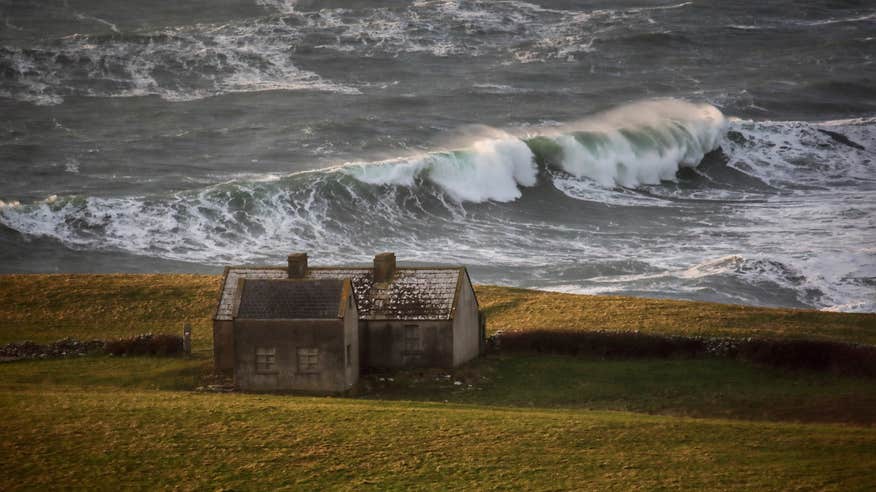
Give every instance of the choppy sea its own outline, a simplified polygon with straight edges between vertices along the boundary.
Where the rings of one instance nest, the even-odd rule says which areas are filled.
[[[401,261],[466,264],[475,282],[584,293],[611,293],[843,311],[876,311],[876,5],[868,1],[570,0],[494,1],[148,1],[0,0],[0,272],[217,271],[228,263],[282,263],[290,251],[307,251],[313,264],[365,264],[375,252],[394,251]]]

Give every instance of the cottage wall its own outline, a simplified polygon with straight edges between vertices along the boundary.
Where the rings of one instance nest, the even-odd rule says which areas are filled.
[[[481,338],[476,297],[468,276],[463,274],[461,287],[455,308],[455,315],[452,329],[453,351],[453,367],[458,366],[475,358],[480,354]]]
[[[352,354],[357,351],[355,335],[348,336],[348,332],[355,334],[354,325],[356,317],[353,311],[343,319],[327,320],[235,320],[234,333],[235,362],[234,367],[235,384],[244,391],[258,391],[296,390],[319,392],[339,392],[350,388],[355,382],[353,375],[358,376],[358,372],[348,371],[345,359],[346,345],[350,343]],[[260,348],[275,348],[276,373],[271,374],[259,373],[256,369],[256,350]],[[311,373],[299,373],[298,348],[318,348],[318,370]]]
[[[350,346],[349,353],[344,356],[349,358],[346,369],[346,381],[347,387],[351,387],[358,381],[360,373],[360,351],[359,328],[358,311],[353,297],[349,295],[348,302],[347,312],[343,321],[344,329],[345,344]],[[345,345],[345,351],[347,350]]]
[[[450,368],[453,364],[453,335],[451,321],[419,321],[415,320],[401,321],[368,320],[364,322],[364,339],[367,367],[374,369],[387,369],[411,367],[439,367]],[[413,328],[419,335],[416,347],[410,337]]]
[[[234,334],[233,330],[234,324],[232,320],[213,320],[214,359],[215,369],[219,372],[229,372],[233,370],[234,366]]]

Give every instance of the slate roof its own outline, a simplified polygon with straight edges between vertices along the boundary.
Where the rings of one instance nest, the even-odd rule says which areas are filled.
[[[372,268],[310,267],[304,280],[341,279],[350,278],[360,319],[373,320],[383,319],[400,320],[448,320],[453,318],[457,288],[466,272],[463,267],[448,268],[424,267],[397,267],[390,283],[374,283]],[[230,267],[226,269],[224,284],[214,320],[232,320],[233,304],[239,279],[285,279],[288,275],[285,267]]]
[[[343,304],[346,300],[344,289],[345,280],[335,279],[309,280],[261,279],[247,279],[242,282],[242,290],[236,317],[247,319],[334,319],[341,316]]]

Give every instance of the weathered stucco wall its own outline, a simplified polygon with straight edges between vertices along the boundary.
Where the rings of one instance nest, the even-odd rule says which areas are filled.
[[[348,299],[348,306],[346,315],[344,319],[344,335],[346,344],[350,345],[349,353],[345,353],[346,366],[345,370],[347,387],[351,387],[358,381],[360,372],[359,325],[357,308],[351,295]],[[345,345],[345,352],[347,350]]]
[[[234,344],[233,321],[213,320],[214,359],[215,369],[219,372],[229,372],[233,370],[234,366]]]
[[[453,367],[453,350],[452,327],[450,321],[392,321],[368,320],[364,328],[364,342],[366,346],[367,367],[373,369],[384,369],[410,367]],[[406,341],[406,326],[416,326],[420,333],[418,349],[411,350]]]
[[[463,275],[461,289],[457,301],[455,317],[453,323],[453,367],[458,366],[478,356],[480,351],[480,335],[478,315],[478,309],[474,292],[467,275]]]
[[[350,388],[355,381],[350,381],[352,373],[347,370],[345,360],[346,344],[352,344],[352,352],[356,351],[355,340],[347,337],[348,329],[355,333],[352,327],[356,319],[355,312],[349,313],[345,320],[236,320],[234,328],[234,345],[235,359],[234,370],[235,384],[241,389],[247,391],[270,391],[293,390],[320,392],[339,392]],[[256,347],[276,348],[276,372],[272,374],[261,374],[256,371]],[[318,370],[313,373],[299,373],[297,348],[315,348],[319,349]]]

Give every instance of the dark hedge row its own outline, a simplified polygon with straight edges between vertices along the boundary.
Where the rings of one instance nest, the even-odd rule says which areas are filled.
[[[839,374],[876,377],[876,347],[827,341],[789,339],[719,338],[671,336],[628,332],[557,330],[529,330],[500,332],[490,338],[489,346],[494,350],[505,351],[520,351],[608,358],[667,358],[720,357],[744,360],[782,368],[830,371]]]
[[[184,354],[183,337],[177,335],[163,334],[143,334],[124,339],[112,340],[105,342],[104,351],[109,354],[117,356],[128,355],[159,355],[164,356]]]

